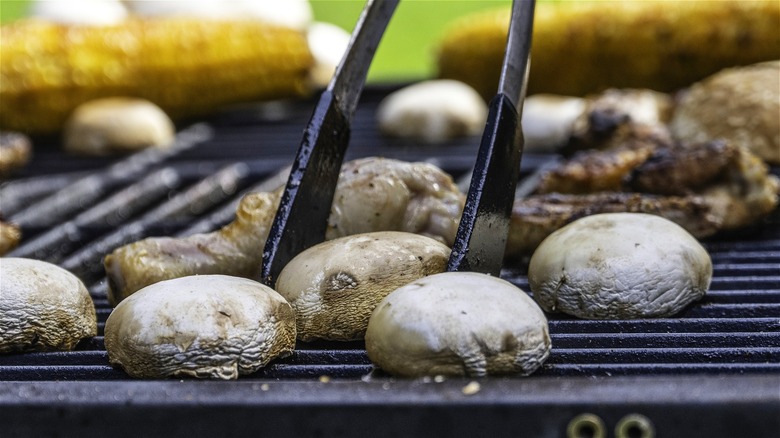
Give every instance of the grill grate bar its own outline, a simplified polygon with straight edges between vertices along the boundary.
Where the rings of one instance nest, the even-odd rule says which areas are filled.
[[[233,195],[241,183],[248,176],[248,167],[242,163],[238,163],[229,166],[203,180],[136,220],[99,239],[73,254],[62,262],[63,267],[77,275],[86,282],[95,281],[103,275],[102,258],[119,246],[146,237],[152,225],[162,222],[180,220],[199,215],[205,210]]]
[[[55,192],[44,199],[12,215],[7,219],[23,227],[50,227],[64,221],[81,207],[90,205],[111,191],[128,183],[142,176],[155,166],[185,149],[191,148],[203,141],[211,135],[211,131],[205,124],[197,124],[181,132],[177,135],[173,145],[166,149],[149,148],[134,154],[110,166],[106,170],[88,175]]]
[[[151,161],[102,185],[98,194],[79,202],[52,230],[35,222],[23,223],[24,242],[13,255],[45,256],[77,274],[88,284],[96,306],[100,335],[80,343],[75,351],[0,356],[0,380],[126,380],[130,377],[109,365],[101,332],[112,309],[106,298],[107,285],[102,266],[102,257],[119,245],[153,235],[181,236],[213,231],[232,220],[241,197],[249,191],[270,191],[287,180],[277,175],[294,154],[312,107],[304,103],[285,106],[282,120],[253,115],[238,120],[229,118],[192,126],[179,135],[179,142],[190,132],[197,141],[165,157]],[[548,314],[553,346],[550,358],[538,375],[563,377],[572,376],[779,373],[780,351],[780,213],[776,213],[768,222],[753,229],[711,237],[704,242],[713,260],[714,276],[709,294],[673,318],[621,321],[576,319],[562,314]],[[347,159],[372,156],[431,162],[457,178],[465,179],[476,157],[478,138],[459,139],[445,146],[423,145],[385,138],[376,131],[374,111],[387,90],[372,94],[369,89],[355,117]],[[298,343],[294,355],[276,362],[248,379],[272,380],[332,378],[361,379],[370,373],[374,380],[388,377],[372,370],[362,342]],[[1,184],[0,197],[6,215],[17,215],[58,192],[65,184],[107,173],[107,168],[117,169],[118,164],[104,160],[77,159],[43,149],[27,172],[35,176],[36,162],[41,175]],[[536,169],[559,157],[529,153],[524,154],[521,178],[532,178]],[[500,275],[526,291],[530,290],[522,259]],[[154,187],[155,173],[170,171],[176,175],[169,188]],[[116,206],[132,192],[139,204]]]

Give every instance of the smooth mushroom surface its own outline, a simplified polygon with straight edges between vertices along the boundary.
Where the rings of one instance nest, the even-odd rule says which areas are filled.
[[[295,315],[289,304],[274,290],[258,282],[244,278],[221,275],[200,275],[167,280],[145,287],[121,302],[112,312],[105,325],[105,345],[111,365],[122,367],[130,376],[140,378],[161,378],[173,376],[189,376],[201,378],[235,379],[240,375],[250,374],[267,365],[271,360],[290,355],[295,345]]]
[[[557,311],[588,319],[627,319],[671,316],[679,312],[690,303],[704,297],[713,275],[711,259],[705,248],[683,228],[669,220],[654,215],[635,213],[608,213],[590,216],[576,220],[551,234],[538,247],[531,258],[528,271],[529,284],[535,299],[545,311]]]
[[[526,375],[533,373],[548,357],[551,346],[547,320],[542,311],[528,294],[505,280],[480,273],[466,272],[445,272],[420,279],[395,290],[378,305],[370,318],[365,338],[367,353],[372,363],[390,374],[403,377],[441,376],[477,376],[515,374]]]
[[[60,350],[72,350],[81,339],[97,336],[97,319],[93,302],[86,287],[80,279],[68,271],[50,263],[32,259],[7,257],[0,259],[0,353]]]
[[[457,137],[479,135],[484,127],[488,112],[486,103],[474,89],[464,83],[448,79],[439,79],[423,81],[400,89],[388,95],[380,104],[377,110],[377,121],[380,131],[387,135],[431,143],[441,143]]]
[[[376,305],[390,292],[403,285],[428,275],[445,271],[450,251],[449,247],[431,238],[406,232],[375,232],[349,236],[325,242],[305,250],[288,263],[281,272],[275,286],[276,290],[289,301],[296,313],[298,339],[305,341],[323,339],[344,341],[363,339],[369,318]]]
[[[114,97],[97,99],[86,102],[77,107],[66,122],[63,141],[64,147],[68,152],[87,155],[106,155],[132,152],[151,147],[166,148],[173,144],[175,133],[175,126],[167,114],[155,104],[147,100],[135,98]]]

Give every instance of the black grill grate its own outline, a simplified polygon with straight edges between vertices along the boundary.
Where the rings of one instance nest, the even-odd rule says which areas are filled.
[[[257,108],[245,108],[182,129],[177,148],[171,153],[144,152],[123,160],[64,157],[53,139],[37,143],[34,160],[24,173],[0,187],[0,204],[5,217],[21,224],[26,241],[11,255],[40,258],[59,264],[80,276],[90,288],[98,313],[100,332],[96,338],[84,341],[73,351],[0,356],[0,379],[7,390],[0,389],[0,406],[27,406],[16,392],[35,387],[43,399],[62,406],[91,382],[109,380],[119,384],[110,388],[153,388],[109,366],[102,338],[102,327],[110,312],[102,269],[101,257],[116,246],[148,236],[181,235],[212,230],[230,221],[241,193],[256,189],[292,160],[313,102],[271,104]],[[608,387],[645,392],[651,382],[676,382],[680,385],[711,386],[710,394],[718,400],[735,382],[748,390],[770,388],[758,405],[762,409],[780,407],[780,212],[764,224],[732,235],[722,235],[705,242],[714,262],[714,277],[709,295],[674,318],[632,321],[586,321],[550,314],[553,349],[549,360],[534,376],[524,379],[489,379],[483,383],[492,389],[478,405],[511,404],[504,391],[508,388],[540,384],[534,395],[544,394],[544,382],[578,385],[599,378]],[[362,384],[381,388],[407,385],[373,371],[361,342],[343,343],[300,343],[294,354],[238,381],[250,385],[272,382],[295,393],[303,380],[313,386],[331,379],[346,384]],[[374,126],[374,109],[390,88],[376,87],[367,91],[356,115],[348,159],[364,156],[385,156],[411,161],[431,161],[457,177],[467,172],[475,159],[478,138],[466,139],[443,146],[417,146],[379,136]],[[309,386],[300,395],[303,404],[315,409],[317,394],[339,398],[346,389],[333,386],[323,394]],[[501,276],[529,291],[526,275],[522,269],[505,269]],[[523,160],[523,176],[549,160],[549,156],[526,154]],[[756,422],[758,435],[780,429],[777,414]],[[366,395],[365,404],[386,403],[388,395],[379,390]],[[553,404],[568,403],[560,390],[548,390]],[[214,382],[192,382],[197,391],[214,391]],[[80,381],[65,391],[54,382]],[[412,404],[424,389],[416,388],[406,400]],[[284,396],[276,394],[270,402],[286,403]],[[601,409],[619,399],[601,401]],[[255,405],[239,396],[238,404]],[[726,377],[725,385],[711,385]],[[715,436],[727,429],[715,428]],[[428,399],[428,408],[438,404]]]

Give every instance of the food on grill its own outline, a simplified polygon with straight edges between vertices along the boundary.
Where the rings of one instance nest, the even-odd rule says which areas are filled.
[[[714,138],[722,138],[747,148],[767,162],[780,166],[780,61],[774,61],[738,68],[734,68],[721,71],[691,86],[684,94],[676,108],[670,124],[671,131],[675,137],[684,141],[699,142]]]
[[[185,277],[157,283],[142,290],[122,302],[112,311],[105,325],[105,345],[111,365],[122,367],[130,376],[138,378],[163,378],[172,376],[223,379],[235,379],[240,375],[250,374],[265,366],[274,359],[291,355],[295,345],[295,315],[289,304],[275,291],[262,284],[248,279],[221,275],[201,275]]]
[[[433,144],[442,143],[457,137],[479,135],[484,128],[488,110],[485,102],[475,90],[462,82],[451,80],[428,80],[409,85],[387,95],[380,103],[376,115],[379,130],[385,135],[416,140]]]
[[[0,131],[0,177],[6,177],[15,170],[24,166],[28,163],[32,155],[32,147],[30,139],[26,135],[16,132],[4,132]]]
[[[538,369],[547,358],[551,347],[547,321],[542,311],[526,293],[505,280],[479,273],[463,272],[447,272],[429,276],[412,282],[391,292],[377,307],[370,318],[365,338],[366,350],[371,362],[389,374],[406,377],[433,376],[440,375],[477,377],[486,375],[517,374],[528,375]]]
[[[3,25],[0,31],[0,46],[3,55],[0,64],[0,99],[4,108],[0,115],[0,128],[17,130],[28,133],[59,132],[71,112],[80,104],[100,97],[123,96],[143,98],[155,103],[174,119],[212,113],[220,106],[237,102],[302,96],[309,92],[307,78],[312,59],[304,33],[293,29],[275,26],[253,20],[209,20],[181,17],[150,19],[128,19],[115,26],[71,26],[31,19],[20,20]]]
[[[199,274],[220,274],[250,278],[259,278],[264,244],[278,205],[278,196],[270,193],[252,193],[243,197],[237,209],[235,220],[219,230],[209,233],[202,233],[180,238],[164,237],[151,237],[118,248],[104,258],[104,264],[109,285],[108,300],[115,305],[143,287],[164,280]]]
[[[100,26],[117,24],[127,18],[128,12],[121,0],[32,0],[29,5],[29,15],[42,20],[65,24],[93,25]]]
[[[443,272],[446,267],[450,251],[449,247],[433,239],[410,233],[389,231],[360,234],[323,242],[300,253],[285,266],[278,277],[275,288],[295,309],[298,338],[303,341],[322,339],[345,341],[363,339],[371,312],[384,297],[397,288],[427,275]]]
[[[0,256],[1,256],[15,249],[18,245],[21,239],[21,231],[18,226],[0,220]]]
[[[589,216],[568,224],[545,239],[531,257],[528,272],[529,285],[538,304],[547,312],[563,312],[577,317],[589,319],[627,319],[671,316],[678,313],[691,303],[703,297],[709,287],[713,271],[711,260],[708,253],[694,237],[673,222],[654,215],[630,213],[613,213]]]
[[[555,231],[576,220],[588,216],[604,213],[643,213],[656,215],[670,220],[681,226],[693,235],[700,238],[715,234],[721,227],[711,213],[711,208],[702,196],[663,196],[639,193],[621,192],[602,192],[587,194],[565,194],[555,193],[531,196],[516,200],[513,208],[505,255],[510,258],[522,256],[530,256],[544,239]]]
[[[169,117],[156,105],[144,99],[128,98],[101,98],[80,104],[66,122],[64,134],[64,148],[69,152],[88,155],[108,155],[116,153],[127,153],[151,147],[166,148],[172,144],[175,134],[175,126]]]
[[[575,119],[571,129],[571,136],[564,148],[564,152],[592,149],[606,149],[619,146],[629,147],[633,149],[668,145],[672,143],[672,138],[668,130],[667,123],[671,117],[674,106],[672,97],[667,94],[645,89],[620,89],[610,88],[601,93],[587,96],[584,100],[584,111]]]
[[[441,241],[449,246],[454,242],[465,197],[460,191],[451,176],[432,164],[374,157],[355,159],[343,165],[336,190],[326,235],[327,239],[374,231],[404,231],[424,235]]]
[[[0,259],[0,353],[64,350],[72,350],[81,339],[97,336],[97,321],[95,307],[86,287],[75,275],[51,263],[31,259],[9,257]]]
[[[608,6],[601,2],[539,2],[535,14],[531,68],[528,87],[529,94],[546,93],[581,96],[611,87],[647,88],[662,91],[677,90],[724,68],[780,58],[780,34],[777,29],[780,12],[780,4],[775,0],[737,1],[632,1],[610,2]],[[496,93],[511,11],[508,7],[474,14],[456,20],[445,33],[438,50],[437,63],[440,77],[460,80],[475,88],[487,99]]]
[[[733,230],[760,223],[777,207],[780,190],[780,179],[769,173],[766,165],[746,149],[721,141],[707,143],[661,147],[649,154],[647,149],[614,148],[603,151],[592,151],[576,156],[543,176],[535,194],[515,201],[507,245],[507,256],[529,255],[543,238],[564,225],[579,218],[598,213],[631,212],[655,214],[673,221],[698,238],[708,237],[720,231]]]
[[[345,163],[341,170],[326,234],[327,239],[374,231],[403,231],[425,235],[451,246],[457,229],[459,217],[465,197],[458,190],[451,177],[433,165],[378,158],[364,158]],[[118,248],[104,258],[104,263],[109,286],[109,301],[116,304],[140,288],[162,280],[197,274],[222,274],[259,279],[264,244],[278,205],[278,193],[253,193],[243,198],[234,221],[218,231],[181,238],[151,237]]]

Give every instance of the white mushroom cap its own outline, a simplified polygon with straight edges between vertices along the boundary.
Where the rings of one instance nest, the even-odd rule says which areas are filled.
[[[455,80],[443,79],[424,81],[405,87],[390,94],[380,103],[376,115],[379,129],[387,135],[413,139],[431,143],[440,143],[456,137],[480,134],[484,127],[487,116],[487,105],[480,95],[467,84]]]
[[[222,275],[201,275],[184,277],[159,282],[143,288],[120,303],[109,316],[105,328],[105,345],[111,364],[120,365],[130,376],[142,378],[158,378],[172,376],[231,379],[257,371],[274,359],[291,354],[295,344],[295,328],[294,313],[288,303],[277,293],[267,286],[249,279]]]
[[[371,316],[365,338],[367,353],[372,362],[383,370],[394,375],[409,377],[443,375],[464,376],[479,376],[501,374],[531,374],[548,358],[551,344],[546,317],[529,295],[506,280],[478,273],[464,272],[447,272],[426,277],[395,290],[382,301]]]
[[[584,217],[554,232],[541,243],[531,258],[528,273],[529,284],[537,302],[545,311],[559,311],[582,318],[624,319],[668,316],[677,313],[690,303],[701,298],[707,291],[712,275],[712,264],[707,252],[698,241],[680,226],[659,216],[636,213],[609,213]]]
[[[296,313],[298,338],[304,341],[317,339],[346,340],[362,339],[372,311],[385,296],[396,288],[424,276],[444,271],[450,252],[449,247],[431,238],[410,233],[398,232],[376,232],[349,236],[321,243],[302,252],[287,264],[281,272],[276,283],[276,290],[289,301]]]
[[[85,286],[80,279],[68,271],[48,262],[30,259],[9,257],[0,259],[0,353],[32,351],[59,350],[71,350],[82,339],[97,335],[97,320],[93,302]]]
[[[130,152],[150,147],[166,148],[172,145],[175,133],[174,124],[165,112],[153,103],[143,99],[115,97],[96,99],[85,103],[77,107],[66,122],[64,133],[64,148],[69,152],[92,155],[103,155]]]

